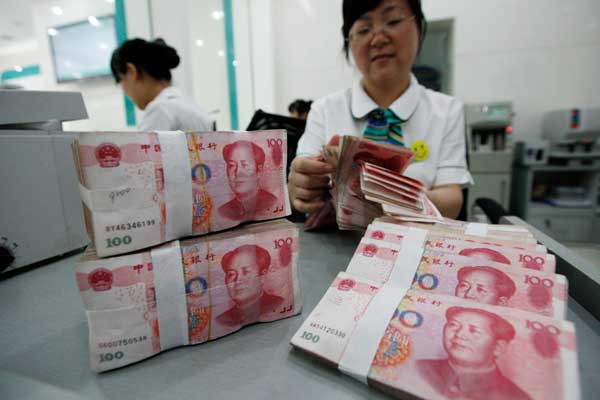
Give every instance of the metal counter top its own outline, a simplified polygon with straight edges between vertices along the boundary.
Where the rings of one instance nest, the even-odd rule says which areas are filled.
[[[270,323],[253,325],[223,338],[199,345],[177,348],[130,366],[99,374],[89,369],[88,330],[82,302],[75,282],[74,266],[79,254],[0,281],[0,399],[145,399],[312,399],[376,399],[389,397],[354,380],[291,348],[289,340],[319,301],[338,272],[345,269],[362,235],[356,232],[334,232],[301,233],[300,276],[304,307],[301,315]],[[595,399],[600,390],[600,322],[571,298],[567,318],[576,324],[583,399]]]

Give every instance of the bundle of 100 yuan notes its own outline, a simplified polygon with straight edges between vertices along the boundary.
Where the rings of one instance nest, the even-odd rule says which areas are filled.
[[[413,226],[398,225],[400,229],[390,228],[387,223],[375,221],[368,229],[346,271],[339,274],[321,300],[292,339],[292,345],[336,366],[343,372],[369,385],[380,388],[400,398],[451,399],[579,399],[579,384],[576,341],[573,323],[564,320],[567,298],[567,279],[553,273],[552,258],[543,257],[544,248],[527,249],[525,255],[546,261],[545,268],[532,268],[534,264],[523,262],[505,263],[491,260],[484,250],[465,255],[427,245],[431,231]],[[490,243],[486,237],[462,239],[440,237],[439,242],[451,241],[456,247],[494,250],[509,260],[515,260],[514,254],[524,251],[510,241]],[[401,236],[401,241],[388,239]]]
[[[278,320],[300,313],[302,304],[297,271],[299,244],[298,229],[285,219],[244,226],[232,231],[179,241],[174,241],[147,251],[108,258],[99,259],[93,248],[89,249],[76,267],[76,279],[85,308],[89,326],[89,340],[91,369],[99,372],[121,367],[144,359],[174,347],[196,344],[215,339],[236,331],[248,324]]]
[[[78,170],[86,223],[98,256],[103,257],[127,253],[183,237],[219,231],[236,226],[243,222],[268,220],[288,216],[290,211],[286,179],[287,146],[286,132],[281,130],[250,132],[215,132],[201,133],[187,132],[111,133],[80,133],[73,146],[75,159]]]

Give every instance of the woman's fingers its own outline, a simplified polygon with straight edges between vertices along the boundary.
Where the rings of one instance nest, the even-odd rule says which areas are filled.
[[[317,199],[322,199],[325,192],[322,190],[311,190],[299,187],[298,186],[295,190],[295,197],[305,201],[311,201]]]
[[[326,204],[323,198],[325,194],[330,187],[330,179],[328,174],[335,169],[327,163],[321,161],[316,157],[298,157],[292,162],[291,171],[288,180],[288,187],[293,207],[300,212],[309,213],[313,212],[321,208]]]
[[[291,166],[291,170],[301,174],[310,175],[324,175],[330,173],[334,171],[334,167],[327,163],[310,157],[298,157],[293,160]]]
[[[328,175],[308,175],[299,173],[292,171],[289,181],[291,181],[294,186],[303,188],[308,189],[316,189],[325,190],[329,188],[329,183],[330,179]]]
[[[300,212],[305,213],[311,213],[317,211],[325,206],[325,202],[321,200],[312,201],[310,202],[297,198],[294,198],[292,202],[293,207]]]

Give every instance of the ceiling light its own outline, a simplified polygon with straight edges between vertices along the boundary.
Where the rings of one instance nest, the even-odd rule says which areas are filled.
[[[100,26],[100,21],[94,16],[89,16],[88,19],[89,23],[93,26],[98,27],[96,26]]]
[[[114,2],[114,0],[106,0],[107,2],[113,4]]]
[[[203,47],[204,45],[204,41],[200,39],[196,40],[196,45],[199,47]]]
[[[64,12],[63,12],[62,8],[61,8],[57,6],[52,6],[51,9],[53,13],[54,14],[58,16],[61,15],[63,15]]]
[[[223,18],[224,16],[224,12],[220,10],[216,10],[211,13],[211,17],[215,20],[219,20]]]
[[[14,66],[14,70],[17,72],[22,72],[23,70],[23,68],[22,67],[17,65],[18,66]]]
[[[47,31],[48,35],[52,36],[56,36],[58,33],[58,31],[57,30],[53,28],[49,28]]]
[[[223,57],[224,56],[224,52],[223,50],[219,50],[217,54],[218,54],[219,57]]]

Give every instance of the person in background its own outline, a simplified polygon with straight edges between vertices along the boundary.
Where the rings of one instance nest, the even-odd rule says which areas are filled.
[[[429,90],[418,83],[411,70],[426,33],[426,23],[420,0],[343,0],[343,26],[344,50],[348,59],[350,54],[362,76],[349,88],[314,101],[307,122],[306,129],[299,143],[296,157],[292,163],[288,186],[291,201],[296,211],[312,213],[325,206],[324,196],[329,187],[329,175],[334,167],[320,160],[319,153],[334,135],[354,135],[410,148],[416,153],[415,161],[405,170],[405,175],[421,180],[428,188],[427,195],[445,217],[457,218],[463,202],[462,187],[473,181],[466,167],[466,155],[463,104],[455,98]]]
[[[111,60],[111,70],[116,82],[120,84],[125,93],[139,109],[145,111],[138,127],[140,131],[170,130],[213,131],[213,122],[207,113],[191,100],[184,97],[180,91],[171,85],[171,70],[179,66],[180,58],[175,49],[169,46],[161,39],[150,41],[137,38],[125,42],[113,52]]]
[[[295,118],[307,120],[308,115],[312,104],[312,100],[306,100],[298,99],[288,105],[288,110],[291,116]]]

